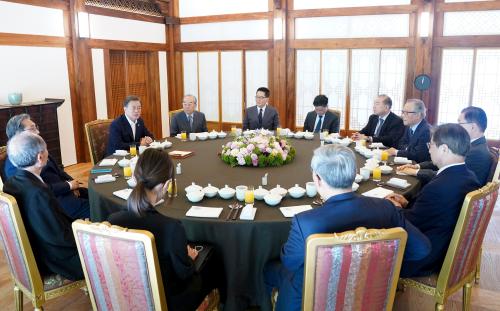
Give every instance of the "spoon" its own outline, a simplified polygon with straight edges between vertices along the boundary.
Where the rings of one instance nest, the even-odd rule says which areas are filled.
[[[239,203],[234,203],[236,204],[230,204],[227,206],[231,209],[227,216],[225,220],[227,221],[228,220],[231,218],[231,215],[236,208],[237,208],[238,204]]]
[[[239,209],[240,209],[244,206],[242,205],[238,203],[237,202],[236,207],[234,207],[236,211],[235,212],[232,218],[232,220],[236,220],[237,218],[238,213]]]

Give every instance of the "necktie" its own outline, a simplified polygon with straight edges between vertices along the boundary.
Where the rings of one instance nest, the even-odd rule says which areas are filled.
[[[384,121],[384,119],[380,118],[379,118],[378,123],[375,130],[374,137],[378,137],[380,133],[380,131]]]
[[[189,125],[192,132],[193,129],[193,116],[191,115],[189,115],[188,119],[189,121]]]
[[[321,130],[322,124],[322,120],[323,116],[319,116],[319,119],[314,130],[314,133],[319,133]]]
[[[259,128],[262,128],[262,115],[263,117],[262,112],[262,108],[259,108],[259,112],[258,117]]]
[[[410,128],[409,129],[409,134],[410,140],[414,134],[414,130]]]

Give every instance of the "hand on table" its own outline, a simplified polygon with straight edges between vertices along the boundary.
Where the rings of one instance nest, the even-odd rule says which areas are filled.
[[[408,200],[405,199],[402,195],[393,193],[384,198],[390,201],[396,206],[402,208],[406,207],[408,204]]]
[[[188,256],[194,261],[198,255],[198,251],[194,248],[190,247],[192,246],[187,245]]]
[[[396,168],[397,171],[406,174],[406,175],[415,176],[417,175],[417,170],[420,168],[418,164],[406,164]]]
[[[140,144],[142,146],[147,146],[153,142],[153,139],[151,137],[147,136],[146,136],[142,138],[141,137]]]
[[[74,180],[69,180],[68,182],[70,185],[70,190],[75,190],[79,188],[81,183],[76,179],[72,179]]]
[[[352,134],[352,139],[355,140],[366,140],[367,138],[367,136],[358,132]]]
[[[397,153],[397,149],[393,148],[390,148],[386,151],[388,152],[390,156],[395,156]]]

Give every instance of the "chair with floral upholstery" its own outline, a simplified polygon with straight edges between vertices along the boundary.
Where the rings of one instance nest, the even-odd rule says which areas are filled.
[[[108,142],[109,134],[109,128],[113,120],[111,119],[104,119],[102,120],[97,120],[85,123],[85,131],[92,163],[94,165],[96,164],[104,158],[106,154],[106,150]]]
[[[167,306],[159,263],[153,235],[149,231],[141,230],[134,230],[111,225],[107,222],[97,223],[81,220],[76,220],[72,226],[88,288],[90,293],[93,310],[167,310]],[[216,310],[218,303],[218,295],[212,292],[210,297],[216,298],[211,300],[205,299],[198,310]]]
[[[403,228],[380,229],[368,229],[361,227],[353,231],[348,231],[337,234],[314,234],[308,237],[306,247],[302,310],[361,310],[363,306],[370,305],[369,310],[392,310],[397,284],[407,238],[407,233]]]
[[[471,290],[475,280],[477,267],[483,240],[489,222],[498,196],[499,182],[493,182],[486,185],[480,189],[469,193],[466,196],[451,240],[440,272],[427,277],[405,278],[401,278],[399,282],[404,288],[410,287],[433,297],[435,301],[435,310],[444,310],[444,306],[449,296],[463,287],[463,294],[462,309],[467,311],[470,307]]]
[[[15,296],[16,310],[23,310],[23,293],[31,300],[35,310],[43,310],[43,306],[46,300],[52,299],[66,294],[80,288],[85,288],[85,280],[75,281],[64,280],[60,275],[53,275],[42,278],[37,266],[31,246],[15,198],[5,193],[0,192],[0,233],[4,251],[14,283],[14,292]]]

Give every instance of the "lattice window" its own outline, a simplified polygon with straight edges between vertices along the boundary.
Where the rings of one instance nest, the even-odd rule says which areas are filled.
[[[140,14],[152,16],[163,17],[163,15],[159,8],[152,1],[146,0],[85,0],[85,5],[104,8],[122,11]]]
[[[444,12],[443,36],[480,35],[500,35],[500,10],[491,10],[489,11],[475,11],[453,12]]]
[[[352,7],[373,6],[396,5],[403,5],[412,3],[410,0],[333,0],[294,0],[294,9],[309,9],[332,8]]]

